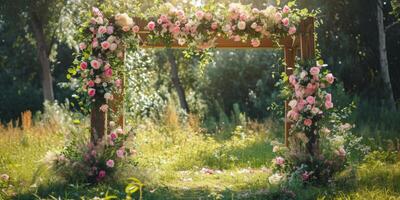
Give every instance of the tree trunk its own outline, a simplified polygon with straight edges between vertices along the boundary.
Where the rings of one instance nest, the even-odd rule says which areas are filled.
[[[190,112],[188,104],[186,100],[185,92],[180,82],[179,76],[178,73],[178,68],[174,54],[172,49],[167,49],[167,54],[169,62],[171,66],[170,74],[172,82],[177,92],[181,108],[187,112],[188,113]]]
[[[390,74],[389,70],[387,54],[386,43],[386,36],[384,24],[383,7],[383,0],[378,0],[377,7],[377,21],[379,37],[379,48],[380,62],[381,74],[387,96],[389,101],[388,103],[391,110],[396,110],[396,106],[390,78]]]
[[[51,72],[49,56],[50,52],[50,48],[47,43],[45,37],[42,23],[39,18],[35,13],[31,13],[31,17],[30,21],[31,27],[33,31],[33,34],[37,44],[37,48],[38,58],[41,65],[42,71],[42,86],[43,90],[44,100],[50,101],[54,101],[54,97]]]

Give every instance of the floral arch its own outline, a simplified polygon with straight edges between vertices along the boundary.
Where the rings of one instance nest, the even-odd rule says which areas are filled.
[[[182,10],[167,3],[161,6],[158,14],[147,19],[132,18],[125,13],[121,14],[103,13],[97,8],[93,8],[90,20],[81,26],[79,38],[79,52],[75,61],[75,67],[71,68],[70,74],[77,78],[81,85],[79,89],[91,109],[91,140],[94,145],[104,138],[112,144],[113,148],[117,149],[122,147],[123,140],[115,140],[124,134],[125,121],[124,116],[124,62],[127,49],[150,48],[188,48],[194,50],[200,50],[210,48],[280,48],[284,50],[285,64],[285,72],[284,81],[289,92],[285,107],[285,146],[289,147],[289,138],[297,132],[305,132],[308,140],[304,143],[309,154],[314,156],[318,151],[318,122],[332,106],[331,96],[322,89],[333,83],[334,78],[331,74],[322,70],[322,65],[316,64],[315,53],[314,20],[310,15],[301,10],[289,6],[279,7],[270,6],[262,10],[257,9],[250,6],[233,3],[227,8],[218,7],[213,10],[202,8],[191,14],[187,14]],[[301,58],[303,65],[296,65],[296,56]],[[97,178],[101,175],[96,173]]]

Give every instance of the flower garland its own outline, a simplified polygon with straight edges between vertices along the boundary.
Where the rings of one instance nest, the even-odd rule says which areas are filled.
[[[236,3],[230,4],[228,10],[220,5],[211,10],[200,8],[188,16],[183,9],[175,7],[169,2],[160,6],[155,17],[150,17],[146,27],[140,27],[134,21],[128,14],[124,13],[113,16],[106,16],[97,8],[92,9],[90,20],[81,27],[79,37],[79,51],[74,62],[76,66],[70,69],[67,78],[74,77],[73,81],[77,82],[80,86],[77,92],[83,94],[81,106],[92,105],[108,115],[111,119],[110,125],[115,123],[111,120],[117,115],[118,109],[110,109],[110,103],[121,93],[123,85],[122,75],[124,71],[124,64],[125,50],[138,48],[140,42],[153,42],[160,40],[168,47],[175,42],[182,46],[186,45],[190,48],[203,49],[214,47],[217,38],[222,37],[242,42],[251,41],[252,47],[259,47],[263,38],[267,37],[278,43],[280,38],[295,35],[297,27],[302,18],[302,14],[299,10],[285,6],[281,8],[270,6],[262,10],[252,9],[250,5],[244,5]],[[124,132],[121,127],[111,126],[111,130],[103,138],[99,138],[96,146],[89,144],[84,152],[84,162],[90,169],[87,175],[91,181],[101,181],[110,172],[104,169],[113,168],[116,156],[118,157],[127,137],[117,137],[116,132]],[[139,36],[141,28],[147,29],[150,33],[147,41],[143,41]],[[92,152],[96,149],[96,153],[103,152],[106,156],[99,156]],[[97,159],[101,157],[109,159]]]
[[[330,120],[334,113],[333,109],[332,94],[327,92],[327,88],[334,83],[335,77],[325,67],[326,65],[321,64],[313,60],[298,63],[293,73],[288,77],[285,73],[283,76],[283,93],[287,94],[289,110],[286,117],[291,121],[290,138],[290,149],[283,145],[277,142],[273,142],[273,152],[277,155],[272,161],[272,168],[275,173],[268,178],[271,185],[279,185],[284,181],[293,182],[296,178],[305,183],[314,181],[319,184],[328,184],[334,174],[343,168],[346,161],[345,138],[337,133],[342,132],[343,134],[350,130],[349,125],[344,128],[339,129],[334,127],[344,127],[336,124],[341,122],[335,122]],[[324,140],[318,140],[319,136],[324,134]],[[325,128],[334,125],[332,130]],[[331,131],[338,132],[332,135]],[[306,150],[302,150],[304,146]]]
[[[251,9],[251,5],[244,5],[237,3],[230,3],[228,10],[220,8],[213,11],[209,11],[198,9],[193,16],[187,16],[183,10],[175,7],[168,2],[160,7],[161,14],[156,17],[151,18],[146,28],[151,32],[151,39],[156,41],[161,39],[165,44],[169,45],[175,40],[178,44],[182,46],[186,44],[202,49],[210,48],[215,46],[215,40],[220,36],[231,39],[237,42],[241,41],[245,42],[250,38],[252,47],[259,47],[261,43],[261,39],[265,37],[270,38],[276,41],[283,36],[293,35],[298,31],[296,27],[300,21],[301,17],[299,15],[288,6],[281,8],[270,6],[262,10],[255,8]]]

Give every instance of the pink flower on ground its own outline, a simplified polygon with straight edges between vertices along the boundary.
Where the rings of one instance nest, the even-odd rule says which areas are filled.
[[[116,151],[116,153],[117,157],[122,158],[124,157],[124,153],[125,153],[123,149],[120,149]]]
[[[283,166],[285,162],[285,159],[282,157],[279,156],[275,158],[275,163],[280,166]]]
[[[320,72],[320,68],[318,67],[312,67],[310,70],[310,74],[314,76],[318,75]]]
[[[110,159],[110,161],[109,159],[106,163],[107,167],[112,168],[114,167],[114,161]]]
[[[303,181],[307,181],[309,178],[311,174],[309,172],[305,171],[302,175],[302,179]]]
[[[9,179],[9,175],[5,174],[2,174],[0,177],[3,181],[8,181]]]
[[[288,31],[289,35],[292,35],[296,33],[297,31],[297,30],[295,26],[291,26]]]
[[[140,29],[139,26],[135,25],[136,26],[133,26],[132,30],[134,33],[138,33]]]
[[[259,47],[261,43],[259,39],[252,39],[251,41],[251,45],[254,47]]]
[[[101,34],[107,33],[107,28],[104,26],[100,26],[98,29],[98,33]]]
[[[150,21],[147,26],[150,31],[153,31],[155,28],[155,23],[152,21]]]
[[[104,170],[100,170],[99,175],[98,173],[98,178],[102,179],[103,178],[106,176],[106,172]]]
[[[325,76],[327,77],[325,77],[328,83],[331,84],[333,83],[335,78],[332,73],[330,73]]]
[[[113,72],[111,68],[106,68],[104,71],[105,78],[106,77],[108,78],[112,76]]]
[[[95,95],[96,91],[96,90],[91,88],[91,89],[88,90],[88,94],[91,98],[92,97]]]
[[[112,26],[108,26],[107,29],[107,34],[111,34],[109,35],[113,34],[114,30],[114,27]]]
[[[211,29],[216,30],[218,27],[218,23],[217,22],[213,22],[211,25]]]
[[[82,50],[83,50],[87,47],[85,43],[84,44],[83,42],[79,44],[79,49]]]
[[[312,120],[310,119],[305,119],[304,121],[304,125],[310,127],[312,124]]]
[[[290,12],[290,8],[288,6],[284,6],[283,10],[281,11],[284,13],[289,13]]]
[[[91,64],[91,66],[95,69],[99,69],[100,67],[100,62],[96,60],[92,60],[90,64]]]
[[[94,87],[95,85],[94,81],[93,80],[89,80],[91,81],[88,81],[87,85],[90,87]]]
[[[306,99],[307,103],[312,105],[313,104],[315,103],[315,97],[311,96],[308,96]]]
[[[289,18],[285,18],[283,19],[282,20],[282,24],[286,27],[290,26],[289,25]]]
[[[82,70],[86,70],[87,68],[87,62],[82,62],[80,65],[80,69]]]
[[[108,108],[108,105],[106,104],[104,104],[100,106],[100,110],[103,112],[107,112]]]
[[[98,153],[94,150],[91,151],[91,156],[95,157],[97,154]]]
[[[101,43],[102,48],[105,50],[109,48],[110,47],[110,43],[107,41],[105,41]]]

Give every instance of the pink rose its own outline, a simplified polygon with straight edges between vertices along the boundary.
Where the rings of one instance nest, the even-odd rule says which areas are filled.
[[[344,148],[342,147],[341,147],[336,151],[338,152],[336,152],[338,156],[343,157],[347,156],[346,155],[346,152]]]
[[[333,103],[330,101],[325,101],[325,107],[326,109],[330,109],[333,108]]]
[[[113,72],[111,68],[106,68],[104,71],[105,78],[106,77],[108,78],[112,76]]]
[[[87,85],[90,87],[94,87],[95,85],[94,81],[90,80],[91,81],[88,81]]]
[[[320,68],[318,67],[312,67],[310,70],[310,74],[314,76],[318,75],[320,72]]]
[[[212,14],[210,13],[206,13],[205,15],[205,19],[209,21],[213,18]]]
[[[96,90],[92,88],[88,90],[88,94],[91,98],[92,97],[95,95],[96,91]]]
[[[132,30],[134,33],[138,33],[140,29],[139,26],[135,25],[136,26],[133,26]]]
[[[168,20],[167,16],[165,15],[161,15],[160,18],[162,22],[167,22]]]
[[[307,181],[309,178],[311,174],[306,171],[306,173],[305,171],[302,175],[302,179],[303,181]]]
[[[285,162],[285,159],[279,156],[280,157],[276,157],[275,159],[275,163],[278,165],[283,166]]]
[[[98,179],[99,177],[100,179],[105,177],[106,176],[106,172],[104,170],[100,170],[100,171],[98,175]]]
[[[100,62],[96,60],[92,60],[90,64],[91,64],[91,66],[95,69],[99,69],[100,67]]]
[[[330,73],[325,76],[327,77],[325,77],[328,83],[331,84],[333,83],[335,78],[332,73]]]
[[[80,69],[82,70],[86,70],[87,68],[87,62],[82,62],[80,65]]]
[[[106,112],[108,109],[108,105],[106,104],[102,104],[104,105],[101,105],[99,109],[103,112]]]
[[[94,48],[98,47],[99,43],[98,43],[97,39],[94,39],[92,42],[92,47]]]
[[[198,11],[195,13],[196,17],[198,20],[202,20],[204,16],[204,12],[199,10],[200,11]]]
[[[155,23],[152,21],[150,21],[147,26],[150,31],[153,31],[155,28]]]
[[[310,119],[305,119],[304,121],[304,125],[310,127],[312,124],[312,120]]]
[[[110,43],[107,41],[105,41],[101,43],[102,48],[105,50],[109,48],[110,47]]]
[[[289,35],[291,35],[295,34],[297,30],[295,26],[291,26],[288,31]]]
[[[112,168],[114,167],[114,161],[110,159],[110,161],[109,159],[106,163],[107,167]]]
[[[104,26],[100,26],[98,29],[98,33],[101,34],[103,34],[107,32],[107,28]]]
[[[290,75],[289,78],[289,83],[293,85],[293,86],[297,84],[296,76],[294,75]]]
[[[325,100],[328,101],[332,101],[332,96],[329,92],[327,95],[326,93]]]
[[[285,18],[283,19],[282,20],[282,24],[286,27],[290,26],[289,25],[289,18]]]
[[[112,132],[110,135],[111,140],[115,140],[118,136],[115,132]]]
[[[81,42],[79,45],[79,49],[82,50],[86,49],[86,47],[87,47],[85,43]]]
[[[295,109],[297,105],[298,102],[294,99],[292,100],[287,104],[293,109]]]
[[[116,87],[121,87],[122,85],[122,80],[121,79],[117,79],[116,81],[115,79],[115,83]]]
[[[124,157],[124,153],[125,153],[123,149],[120,149],[116,151],[117,157],[122,158]]]
[[[311,96],[308,96],[306,99],[307,103],[312,105],[313,104],[315,103],[315,97]]]
[[[289,13],[290,12],[290,8],[288,6],[284,6],[283,10],[281,11],[284,13]]]
[[[293,110],[291,110],[287,113],[287,117],[291,120],[297,121],[299,117],[299,113]]]
[[[251,45],[254,47],[259,47],[261,42],[260,41],[259,39],[252,39],[251,41]]]
[[[107,29],[107,34],[111,34],[109,35],[113,34],[114,30],[114,27],[112,26],[108,26]]]
[[[282,14],[278,12],[275,14],[275,21],[278,22],[282,21]]]
[[[211,25],[211,29],[216,30],[218,27],[218,23],[217,22],[213,22]]]
[[[306,102],[302,99],[300,99],[297,103],[297,108],[299,111],[303,110],[306,104]]]
[[[93,150],[90,152],[91,156],[95,157],[97,154],[96,150]]]

